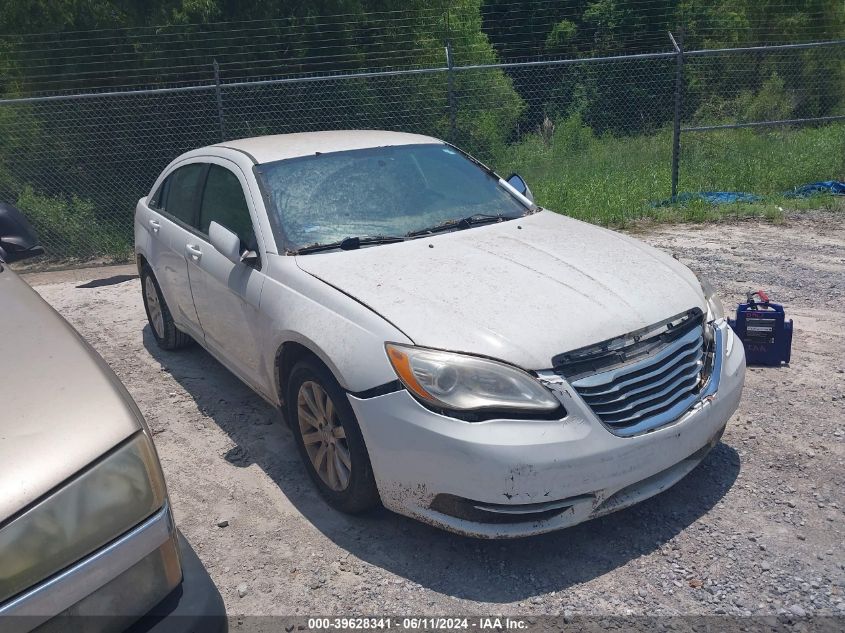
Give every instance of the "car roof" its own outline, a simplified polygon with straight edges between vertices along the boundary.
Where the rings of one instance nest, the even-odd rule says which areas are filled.
[[[390,131],[372,130],[339,130],[262,136],[222,142],[213,146],[234,149],[247,153],[258,163],[264,163],[316,154],[379,147],[416,144],[444,143],[436,138],[422,135]]]

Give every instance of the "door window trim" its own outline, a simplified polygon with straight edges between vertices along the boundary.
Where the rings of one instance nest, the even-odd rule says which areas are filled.
[[[247,212],[254,237],[255,237],[257,258],[252,264],[248,263],[244,264],[257,270],[261,270],[263,261],[261,243],[259,243],[259,235],[256,229],[256,225],[250,207],[251,196],[248,197],[247,193],[236,171],[223,164],[212,162],[203,162],[205,168],[204,172],[200,177],[201,184],[199,193],[195,205],[193,220],[196,226],[193,228],[192,232],[203,239],[207,244],[211,245],[209,235],[202,232],[199,228],[201,213],[202,201],[204,197],[208,178],[211,171],[211,166],[215,165],[230,172],[236,177],[247,207]],[[229,160],[219,157],[207,157],[222,160]],[[223,227],[233,232],[229,227]],[[253,208],[255,207],[253,200]]]
[[[164,205],[160,199],[158,209],[147,204],[151,210],[162,215],[180,227],[198,236],[199,237],[203,235],[198,229],[200,199],[197,194],[203,191],[209,168],[209,164],[201,160],[193,160],[181,163],[170,171],[165,177],[153,195],[153,198],[162,189],[170,178],[178,171],[183,168],[196,164],[200,165],[202,169],[195,187],[194,198],[190,215],[191,219],[191,225],[167,211],[167,199],[164,200]],[[171,188],[167,188],[167,198],[169,198]]]
[[[272,243],[268,243],[260,222],[260,210],[250,187],[248,177],[236,162],[226,157],[213,154],[200,155],[188,157],[172,167],[160,181],[156,183],[147,198],[147,207],[152,211],[160,214],[170,221],[199,238],[210,245],[209,236],[199,230],[199,215],[202,195],[211,164],[215,164],[232,172],[237,177],[246,200],[254,233],[256,237],[258,262],[263,261],[264,257]],[[192,214],[193,225],[188,224],[163,209],[156,209],[149,206],[149,201],[172,175],[179,169],[192,164],[202,164],[205,168],[205,173],[201,174],[198,184],[199,189]],[[260,180],[256,179],[260,191]],[[262,197],[261,202],[267,204]],[[255,267],[260,270],[260,265]]]

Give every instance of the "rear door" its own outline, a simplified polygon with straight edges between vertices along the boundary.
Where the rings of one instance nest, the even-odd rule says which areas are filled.
[[[202,184],[208,168],[207,164],[195,162],[178,167],[170,173],[148,203],[150,213],[147,221],[156,245],[150,252],[152,267],[163,293],[165,300],[178,327],[196,338],[202,338],[202,330],[191,293],[186,252],[186,245],[190,240],[198,211]]]
[[[261,268],[266,259],[263,244],[254,227],[255,207],[244,175],[236,163],[220,158],[213,158],[210,162],[200,202],[196,230],[185,245],[187,257],[191,290],[198,317],[202,325],[207,347],[236,373],[257,390],[268,393],[268,386],[262,383],[260,367],[262,326],[258,309],[261,291],[265,278]],[[209,227],[213,220],[238,235],[241,240],[241,250],[253,250],[260,256],[256,261],[234,263],[213,248],[208,237]]]

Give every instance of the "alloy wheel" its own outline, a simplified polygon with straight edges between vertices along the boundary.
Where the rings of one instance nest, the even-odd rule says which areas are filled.
[[[154,282],[151,276],[147,276],[145,282],[145,295],[150,321],[156,335],[160,338],[164,338],[164,321],[161,303],[160,303],[157,290]]]
[[[325,484],[331,489],[338,492],[345,490],[349,484],[351,473],[351,456],[345,432],[333,402],[321,385],[313,381],[306,381],[300,386],[297,399],[297,409],[299,429],[306,451],[315,470]]]

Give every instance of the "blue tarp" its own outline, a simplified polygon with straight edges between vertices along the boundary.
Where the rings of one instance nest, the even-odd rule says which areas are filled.
[[[835,195],[845,195],[845,182],[835,181],[821,181],[800,186],[785,195],[788,197],[797,197],[802,198],[807,197],[821,193],[829,193]]]
[[[667,206],[677,202],[682,204],[698,200],[704,201],[714,205],[744,202],[757,202],[762,200],[762,196],[744,192],[710,192],[685,193],[679,194],[674,200],[668,199],[654,204],[655,207]],[[814,195],[827,193],[835,195],[845,195],[845,182],[837,181],[822,181],[803,185],[783,194],[785,197],[804,198]]]
[[[761,197],[753,194],[741,192],[699,192],[695,193],[686,193],[678,194],[674,200],[671,198],[654,204],[653,206],[658,207],[667,206],[678,203],[683,204],[694,201],[701,200],[715,205],[740,202],[756,202],[762,200]]]

